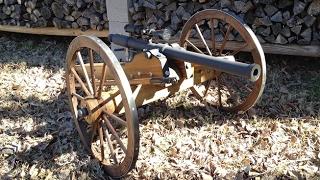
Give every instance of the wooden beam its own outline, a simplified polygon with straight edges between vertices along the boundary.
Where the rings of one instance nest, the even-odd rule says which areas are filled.
[[[154,78],[160,78],[164,77],[161,63],[155,56],[150,59],[145,58],[145,57],[144,53],[140,53],[136,55],[135,55],[133,59],[130,63],[126,63],[122,64],[122,67],[127,76],[129,80],[132,79],[151,77]],[[97,79],[102,79],[101,75],[103,67],[103,63],[94,63],[95,77]],[[75,69],[80,76],[84,78],[84,72],[81,67],[80,65],[75,65]],[[114,78],[109,69],[107,67],[107,72],[105,75],[107,80],[110,80],[115,79]],[[91,74],[91,70],[89,62],[83,65],[88,73],[89,74]]]
[[[301,56],[316,57],[320,57],[320,45],[299,45],[293,44],[289,45],[271,44],[265,43],[261,45],[265,53],[274,54],[288,55]],[[228,41],[226,44],[225,49],[232,50],[236,50],[242,46],[243,46],[243,43],[239,42],[232,41]],[[189,40],[196,46],[200,48],[205,48],[205,47],[201,41],[202,40],[198,40],[193,39]],[[176,38],[175,40],[170,40],[170,43],[179,42]],[[249,47],[247,47],[242,50],[244,51],[249,51]],[[217,47],[221,47],[221,43],[217,43]],[[209,40],[207,44],[211,44]]]
[[[99,31],[93,30],[82,31],[79,29],[58,29],[53,27],[39,28],[31,28],[16,26],[0,25],[0,31],[31,34],[45,35],[64,36],[69,36],[90,35],[94,35],[98,37],[107,37],[109,32],[108,30]],[[320,57],[320,45],[298,45],[294,44],[290,45],[285,45],[273,44],[263,43],[262,46],[265,53],[275,54],[290,55],[300,56],[315,57]],[[235,50],[244,44],[240,42],[234,42],[232,41],[227,43],[225,49],[231,50]],[[197,47],[204,48],[203,43],[199,40],[191,40]],[[178,40],[170,40],[170,43],[178,42]],[[245,48],[244,51],[248,51],[248,48]]]
[[[295,44],[290,45],[286,45],[270,44],[262,44],[263,49],[265,53],[276,54],[289,55],[300,56],[319,57],[320,57],[320,46],[318,45],[293,45]]]
[[[95,30],[92,30],[82,31],[79,29],[59,29],[54,27],[36,28],[29,28],[20,26],[16,26],[0,25],[0,31],[12,32],[19,33],[33,34],[44,35],[64,36],[70,36],[89,35],[94,35],[98,37],[107,37],[108,35],[108,30],[99,31]]]

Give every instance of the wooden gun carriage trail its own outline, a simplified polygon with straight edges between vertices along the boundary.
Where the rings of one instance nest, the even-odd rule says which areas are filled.
[[[244,112],[251,108],[259,99],[264,89],[266,78],[266,71],[265,56],[257,38],[250,28],[235,17],[223,11],[211,9],[198,12],[189,19],[184,26],[179,41],[175,44],[168,44],[156,43],[116,34],[110,34],[109,40],[128,49],[133,55],[130,61],[120,62],[106,44],[95,36],[79,36],[72,41],[67,52],[66,63],[66,80],[70,106],[78,132],[82,142],[87,150],[92,153],[93,157],[100,161],[105,171],[112,177],[121,177],[126,175],[135,165],[138,158],[139,148],[139,122],[137,108],[141,106],[166,97],[177,92],[190,88],[195,97],[207,104],[226,111],[239,112]],[[228,38],[230,33],[238,33],[243,41],[242,45],[231,50],[225,48],[231,42]],[[133,35],[142,34],[150,36],[151,31],[145,31],[133,26],[127,26],[126,30]],[[205,40],[203,36],[203,28],[211,28],[211,40]],[[217,33],[225,35],[221,38],[215,37]],[[191,40],[191,34],[195,34]]]

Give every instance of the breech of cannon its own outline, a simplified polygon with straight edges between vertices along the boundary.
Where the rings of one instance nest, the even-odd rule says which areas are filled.
[[[246,78],[252,81],[255,81],[259,79],[261,73],[261,69],[260,65],[256,64],[248,64],[240,62],[233,61],[233,56],[221,56],[217,57],[211,56],[205,54],[201,54],[185,50],[184,48],[180,47],[173,47],[167,44],[159,44],[147,42],[130,37],[124,35],[114,34],[109,35],[109,40],[114,43],[121,46],[134,49],[148,51],[146,50],[157,49],[169,59],[188,62],[205,66],[213,69],[217,71],[223,72],[239,76]]]

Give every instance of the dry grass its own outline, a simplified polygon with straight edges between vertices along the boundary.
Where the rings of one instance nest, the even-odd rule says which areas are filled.
[[[268,56],[268,76],[266,89],[260,103],[246,114],[238,115],[225,113],[206,106],[197,100],[188,92],[182,92],[164,101],[155,103],[140,109],[141,123],[140,127],[141,135],[140,153],[136,168],[129,174],[128,178],[142,179],[203,179],[218,178],[236,179],[257,178],[268,179],[272,178],[297,179],[305,178],[316,179],[320,176],[320,125],[319,121],[320,111],[320,64],[317,60],[300,57]],[[63,74],[64,57],[66,52],[67,46],[71,39],[67,38],[50,38],[46,37],[2,34],[0,39],[0,176],[4,179],[20,178],[25,179],[63,179],[75,177],[81,179],[108,179],[97,161],[90,158],[84,150],[81,144],[73,124],[67,104]]]

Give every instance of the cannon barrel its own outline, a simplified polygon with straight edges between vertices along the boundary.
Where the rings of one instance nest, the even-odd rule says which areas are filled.
[[[173,47],[167,44],[156,43],[148,42],[123,35],[117,34],[110,34],[109,37],[110,42],[112,42],[116,44],[124,47],[131,48],[139,50],[146,50],[157,49],[169,59],[173,59],[175,60],[188,62],[202,65],[213,69],[218,71],[227,73],[239,76],[244,77],[252,81],[258,80],[261,72],[261,67],[257,64],[248,64],[240,62],[232,61],[228,60],[229,57],[227,56],[216,57],[203,54],[196,53],[191,51],[188,51],[181,47]]]

